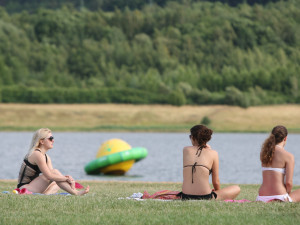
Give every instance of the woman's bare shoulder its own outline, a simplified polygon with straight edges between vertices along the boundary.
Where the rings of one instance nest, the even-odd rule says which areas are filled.
[[[294,155],[291,153],[286,151],[285,154],[286,158],[289,160],[294,160]]]
[[[205,149],[210,150],[208,151],[212,154],[216,154],[217,156],[218,152],[217,151],[211,148],[211,146],[207,145],[207,148]]]
[[[45,156],[42,152],[38,151],[33,151],[29,158],[31,159],[29,160],[36,162],[41,160],[44,161],[45,157]],[[49,160],[49,156],[47,155],[48,160]]]
[[[275,151],[275,157],[282,159],[286,159],[284,160],[288,161],[294,160],[294,155],[291,153],[282,148],[276,148]]]
[[[42,157],[42,153],[39,151],[34,151],[30,154],[29,158],[33,158]]]
[[[275,149],[275,153],[282,155],[288,156],[292,156],[294,155],[283,148],[279,147],[276,147]]]
[[[183,152],[190,152],[190,151],[195,149],[195,146],[187,146],[183,148]]]
[[[189,150],[190,149],[194,149],[196,147],[194,146],[185,146],[183,149],[183,151]]]
[[[33,151],[27,158],[27,160],[31,163],[35,165],[38,160],[42,158],[42,156],[41,152],[37,151]]]

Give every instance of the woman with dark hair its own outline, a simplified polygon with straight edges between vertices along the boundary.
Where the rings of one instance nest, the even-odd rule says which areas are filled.
[[[261,150],[260,157],[262,167],[262,171],[263,181],[261,186],[259,190],[259,194],[256,200],[258,201],[269,202],[275,200],[293,202],[300,202],[300,190],[292,191],[293,181],[294,157],[291,153],[287,152],[284,148],[287,140],[288,130],[283,126],[277,126],[272,129],[271,135],[264,142]]]
[[[222,200],[229,199],[235,199],[240,192],[239,186],[235,185],[220,189],[219,172],[219,162],[218,153],[210,147],[207,143],[211,138],[213,131],[205,126],[203,125],[196,125],[190,129],[190,138],[192,146],[184,147],[183,152],[183,181],[182,190],[179,194],[183,200],[188,199],[196,199],[200,200],[205,199],[209,200],[212,199]],[[209,175],[212,174],[212,183],[214,188],[212,191],[209,181]]]

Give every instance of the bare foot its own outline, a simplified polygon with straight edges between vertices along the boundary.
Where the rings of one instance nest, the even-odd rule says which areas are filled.
[[[89,191],[89,187],[88,185],[85,189],[78,192],[78,195],[81,195],[79,196],[87,194]]]

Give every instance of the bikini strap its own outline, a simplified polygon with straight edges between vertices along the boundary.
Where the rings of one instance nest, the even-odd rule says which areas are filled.
[[[192,166],[192,183],[194,183],[193,180],[193,175],[196,171],[197,162],[195,162]]]
[[[46,164],[48,161],[47,154],[45,154]],[[37,151],[42,152],[38,149],[35,149],[35,151]]]
[[[202,146],[198,146],[200,147],[198,148],[196,154],[199,158],[202,152],[202,149],[206,147],[206,145]]]
[[[216,193],[213,191],[212,190],[211,194],[214,198],[215,200],[217,197],[217,193]]]
[[[207,166],[203,165],[198,165],[196,161],[193,165],[187,165],[183,167],[192,167],[192,172],[191,170],[192,174],[192,183],[194,183],[193,180],[193,175],[196,171],[196,166],[201,166],[206,168],[209,172],[210,175],[212,173],[212,169],[209,169]]]

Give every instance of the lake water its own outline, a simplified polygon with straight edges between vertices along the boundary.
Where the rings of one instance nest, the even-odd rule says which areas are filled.
[[[71,174],[75,179],[84,180],[115,180],[138,181],[169,182],[182,182],[182,150],[184,146],[190,145],[190,141],[187,133],[111,133],[93,132],[89,133],[73,132],[53,132],[55,139],[54,148],[48,152],[52,160],[53,165],[64,174]],[[209,143],[213,149],[217,150],[219,154],[220,166],[220,183],[258,184],[261,183],[261,172],[259,156],[261,146],[268,134],[262,133],[255,134],[251,133],[214,133],[212,139]],[[148,156],[144,159],[134,164],[130,171],[124,176],[87,175],[84,170],[84,166],[89,162],[94,159],[102,143],[113,138],[118,138],[124,140],[133,147],[145,147],[148,151]],[[1,147],[0,166],[0,179],[17,179],[18,174],[21,163],[24,156],[27,152],[32,136],[32,132],[0,132]],[[300,134],[290,134],[285,148],[295,156],[294,184],[300,185],[300,150],[299,146]]]

